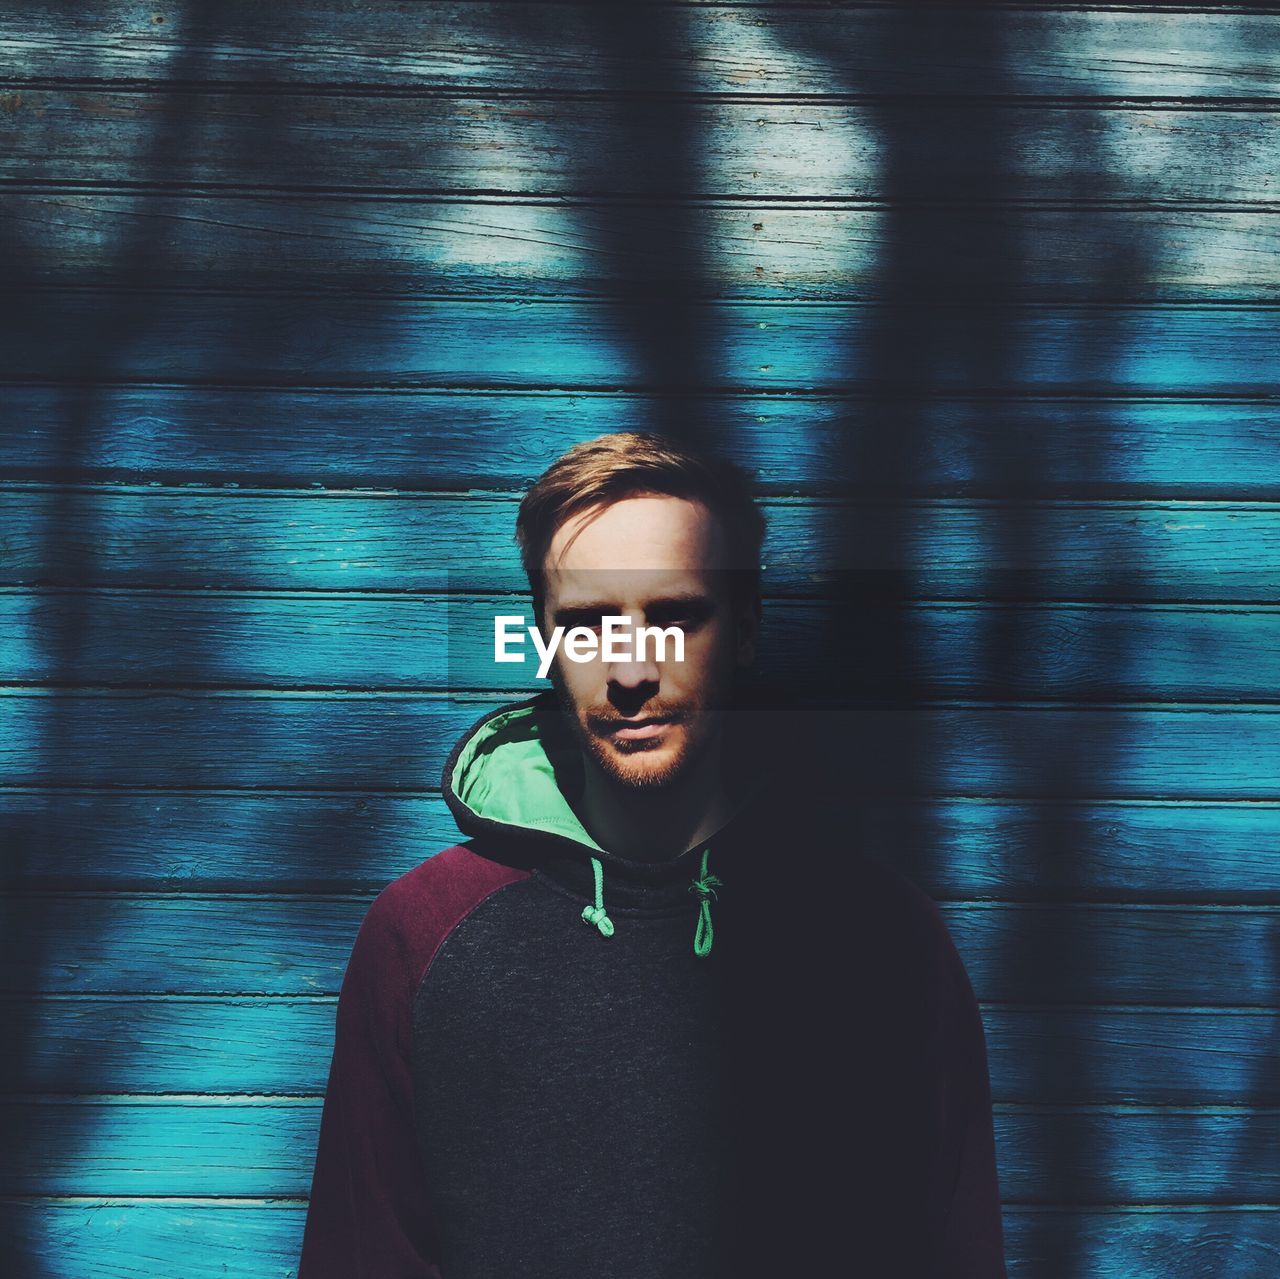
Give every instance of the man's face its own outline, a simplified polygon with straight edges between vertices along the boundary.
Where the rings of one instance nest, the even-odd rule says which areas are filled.
[[[703,503],[665,495],[642,495],[595,507],[570,518],[555,532],[545,560],[545,602],[541,623],[545,637],[557,626],[599,628],[604,616],[626,616],[632,626],[680,627],[684,634],[684,661],[676,661],[670,642],[661,661],[651,647],[644,660],[606,662],[603,656],[577,663],[558,653],[551,678],[580,743],[610,779],[633,788],[661,787],[678,778],[713,738],[730,693],[734,667],[749,664],[754,654],[755,616],[751,609],[735,609],[725,562],[725,543],[719,523]]]

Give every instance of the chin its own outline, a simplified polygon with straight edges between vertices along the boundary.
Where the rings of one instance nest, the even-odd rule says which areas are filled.
[[[614,744],[602,743],[593,753],[605,774],[621,785],[636,789],[652,789],[668,785],[683,771],[688,759],[688,752],[669,748],[619,751]]]

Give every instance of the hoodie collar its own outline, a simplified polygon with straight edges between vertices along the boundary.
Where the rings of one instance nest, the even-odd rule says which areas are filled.
[[[592,859],[601,863],[610,910],[641,912],[695,906],[688,889],[698,876],[703,849],[711,846],[713,868],[724,865],[723,853],[741,827],[748,796],[744,787],[732,816],[719,831],[679,856],[653,861],[630,860],[601,847],[582,824],[567,796],[578,794],[583,778],[581,750],[570,734],[552,689],[506,705],[482,717],[460,737],[446,762],[442,781],[444,797],[462,833],[483,841],[502,861],[538,870],[574,896],[586,900],[594,894]]]

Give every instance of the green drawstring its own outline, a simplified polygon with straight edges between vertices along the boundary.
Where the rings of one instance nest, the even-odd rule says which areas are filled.
[[[708,874],[709,845],[703,849],[700,876],[690,885],[689,891],[696,892],[700,899],[699,919],[696,927],[693,947],[696,957],[705,957],[710,953],[713,941],[713,929],[709,903],[716,897],[715,887],[722,886],[722,881],[715,876]]]
[[[708,873],[709,845],[703,848],[699,877],[689,886],[689,891],[696,892],[700,898],[699,913],[693,944],[694,954],[701,958],[709,955],[713,942],[713,929],[709,903],[716,897],[715,888],[722,886],[722,880]],[[596,926],[603,937],[608,937],[614,934],[614,925],[605,910],[603,902],[603,867],[599,859],[591,857],[594,880],[594,904],[583,907],[582,921]]]
[[[603,937],[613,936],[614,926],[603,905],[603,868],[599,859],[591,857],[594,876],[595,890],[595,903],[583,908],[582,919],[589,924],[594,924]]]

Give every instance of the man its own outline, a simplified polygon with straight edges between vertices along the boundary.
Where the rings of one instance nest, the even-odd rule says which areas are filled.
[[[833,749],[798,721],[746,707],[736,684],[755,656],[763,524],[741,472],[658,436],[610,434],[571,449],[527,493],[516,529],[540,627],[602,627],[605,616],[682,633],[683,655],[628,652],[625,660],[556,661],[552,690],[485,716],[458,741],[443,770],[445,798],[468,842],[437,853],[384,889],[364,919],[343,982],[299,1279],[709,1279],[728,1275],[1003,1276],[1004,1269],[982,1025],[961,964],[933,905],[894,874],[860,857],[842,830],[844,797],[815,763]]]

